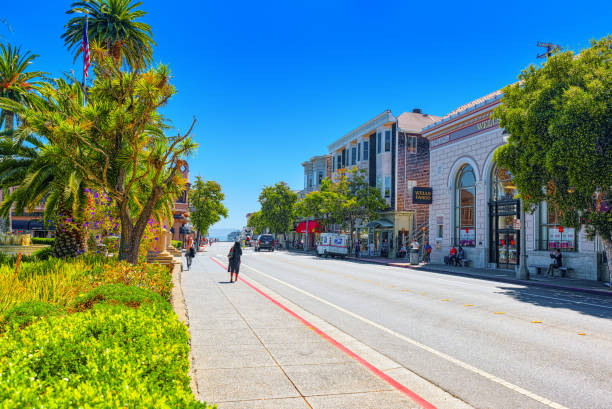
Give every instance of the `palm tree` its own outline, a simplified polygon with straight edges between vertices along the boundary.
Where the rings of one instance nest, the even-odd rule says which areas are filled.
[[[115,63],[119,65],[124,62],[133,67],[139,66],[143,63],[148,64],[152,61],[153,47],[155,43],[152,38],[153,34],[149,25],[135,20],[144,16],[146,12],[135,9],[143,3],[139,2],[132,3],[132,0],[86,0],[73,3],[67,14],[82,13],[77,17],[73,17],[65,26],[65,32],[61,37],[68,49],[75,53],[75,59],[82,53],[81,46],[86,14],[88,15],[88,38],[94,44],[92,51],[98,46],[112,56]],[[92,56],[96,59],[96,53],[92,52]]]
[[[29,105],[31,100],[30,96],[35,91],[37,91],[42,83],[42,79],[46,73],[39,71],[26,72],[27,68],[38,56],[29,52],[22,54],[20,48],[12,47],[9,45],[0,44],[0,96],[9,99],[22,105]],[[15,115],[13,111],[2,109],[0,115],[0,128],[4,124],[5,129],[13,129]]]
[[[86,251],[86,236],[78,221],[82,215],[85,199],[85,187],[78,175],[60,155],[57,148],[52,145],[46,145],[37,137],[30,135],[20,138],[14,138],[13,131],[2,133],[3,138],[0,142],[0,188],[5,190],[17,186],[0,204],[0,216],[8,216],[13,208],[16,214],[22,214],[26,211],[30,212],[44,202],[44,221],[46,225],[55,218],[56,232],[56,239],[54,243],[54,255],[58,257],[74,256]],[[76,223],[64,223],[68,219],[73,219],[77,216]],[[20,142],[14,143],[16,139]]]

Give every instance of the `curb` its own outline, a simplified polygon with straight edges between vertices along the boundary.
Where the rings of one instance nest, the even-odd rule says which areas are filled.
[[[363,259],[356,259],[351,257],[347,260],[362,262],[399,268],[406,268],[418,271],[425,271],[429,272],[462,276],[477,278],[492,281],[503,282],[507,283],[528,285],[538,287],[571,291],[606,296],[612,296],[612,290],[603,290],[565,286],[534,281],[499,277],[492,277],[487,275],[477,274],[466,272],[460,272],[445,270],[441,270],[424,267],[416,267],[395,265],[393,262],[385,263]]]

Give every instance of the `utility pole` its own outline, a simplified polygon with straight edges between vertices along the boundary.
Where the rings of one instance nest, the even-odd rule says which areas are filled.
[[[526,241],[526,223],[522,200],[518,204],[520,207],[520,246],[519,250],[520,254],[520,265],[518,270],[516,274],[517,279],[525,280],[529,280],[529,271],[527,267]]]
[[[550,43],[542,42],[538,41],[536,45],[539,47],[546,48],[546,52],[541,54],[537,54],[537,58],[549,58],[553,53],[561,50],[562,49],[559,45]]]

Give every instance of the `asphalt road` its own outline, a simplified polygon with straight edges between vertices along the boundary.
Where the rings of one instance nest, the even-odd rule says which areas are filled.
[[[248,247],[244,252],[241,271],[254,279],[457,397],[477,408],[612,408],[612,297],[600,296],[512,284],[336,259],[323,259],[298,253],[276,252],[254,252]],[[218,243],[207,254],[224,260],[230,244]]]

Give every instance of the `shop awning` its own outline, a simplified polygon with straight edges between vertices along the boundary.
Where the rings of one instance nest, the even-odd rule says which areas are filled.
[[[393,223],[390,221],[386,219],[379,219],[370,222],[365,226],[369,228],[382,229],[394,228],[393,227]]]
[[[321,227],[318,221],[308,221],[308,231],[310,233],[321,233]],[[306,233],[307,223],[307,222],[303,221],[298,224],[296,231],[298,233]]]

